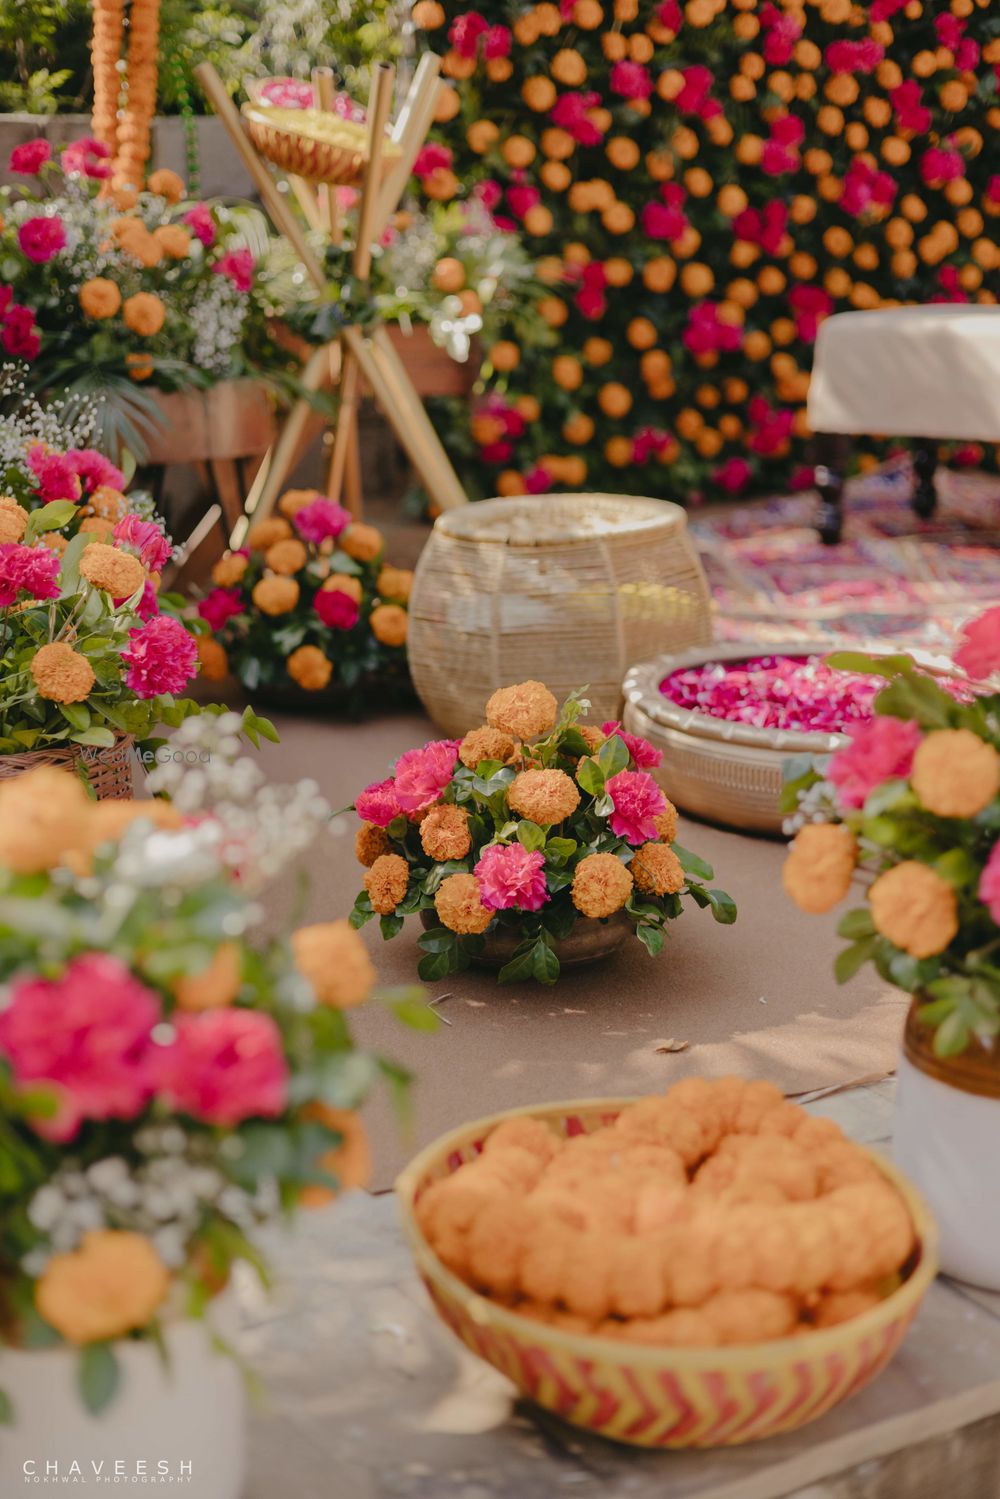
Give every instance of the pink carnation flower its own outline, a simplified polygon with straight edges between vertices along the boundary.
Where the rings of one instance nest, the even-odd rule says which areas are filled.
[[[172,554],[171,542],[154,521],[142,519],[132,512],[122,517],[116,524],[113,531],[113,539],[132,548],[148,570],[160,573]]]
[[[654,818],[666,809],[666,795],[647,772],[623,770],[606,781],[606,790],[614,805],[609,821],[614,833],[634,845],[655,840],[658,836]]]
[[[206,1123],[231,1127],[250,1117],[275,1117],[284,1110],[287,1094],[288,1070],[277,1025],[269,1015],[241,1008],[222,1008],[199,1014],[174,1015],[175,1040],[160,1052],[157,1062],[158,1089],[175,1109]]]
[[[607,721],[601,725],[601,731],[608,736],[615,735],[625,744],[637,769],[650,769],[658,767],[662,763],[663,753],[644,738],[624,731],[619,721]]]
[[[978,889],[978,897],[988,908],[993,921],[1000,926],[1000,840],[994,844],[982,873]]]
[[[97,450],[88,448],[67,450],[65,457],[80,479],[85,492],[90,493],[100,487],[108,487],[120,492],[124,490],[126,482],[124,472]]]
[[[971,677],[976,680],[982,680],[1000,671],[1000,606],[995,606],[963,627],[962,638],[954,654],[954,662]]]
[[[14,357],[31,361],[37,357],[41,348],[41,337],[34,320],[34,313],[30,307],[14,303],[9,305],[4,315],[0,341],[6,353]]]
[[[421,811],[437,802],[453,776],[460,740],[429,741],[424,746],[406,752],[400,756],[395,765],[395,791],[401,809],[408,814]]]
[[[213,632],[219,631],[229,619],[243,612],[244,604],[240,590],[235,587],[226,588],[216,587],[198,603],[197,610],[199,616],[207,621]]]
[[[499,910],[515,908],[525,911],[537,911],[548,901],[549,897],[546,885],[543,854],[539,850],[529,851],[516,842],[509,845],[492,845],[483,849],[481,856],[474,868],[474,873],[479,883],[481,903],[489,910]]]
[[[43,138],[38,138],[14,147],[10,154],[8,164],[10,172],[29,176],[36,175],[52,156],[51,144]]]
[[[351,522],[350,513],[338,503],[324,496],[317,494],[316,498],[299,509],[294,516],[294,523],[301,536],[307,541],[318,545],[324,540],[338,537]]]
[[[160,613],[157,592],[148,577],[144,584],[142,593],[135,607],[136,614],[144,621],[149,620]],[[115,608],[123,601],[116,600]]]
[[[909,776],[915,751],[922,737],[918,724],[886,716],[879,716],[866,723],[852,726],[847,730],[851,742],[834,753],[827,768],[826,777],[836,786],[840,803],[845,808],[861,808],[872,790],[886,781]]]
[[[56,216],[42,215],[25,220],[18,229],[18,242],[21,250],[28,259],[37,264],[47,263],[66,245],[66,231],[61,219]]]
[[[83,1119],[132,1118],[142,1111],[153,1092],[151,1030],[162,1019],[159,999],[133,977],[117,958],[105,953],[88,953],[74,959],[57,979],[29,978],[13,983],[9,1005],[0,1014],[0,1051],[9,1061],[18,1085],[52,1084],[60,1106],[55,1117],[35,1121],[36,1131],[58,1141],[74,1137]]]
[[[316,593],[314,600],[314,608],[321,621],[329,628],[344,631],[352,629],[357,623],[360,615],[360,606],[357,600],[339,590],[321,590]]]
[[[648,69],[641,64],[631,60],[620,60],[613,64],[610,73],[610,87],[613,92],[627,99],[648,99],[653,90],[653,81]]]
[[[125,684],[142,700],[180,692],[198,672],[197,643],[181,623],[170,616],[159,615],[129,632],[129,644],[120,654],[126,669]]]
[[[252,287],[255,262],[251,251],[245,248],[229,251],[222,255],[212,268],[213,274],[224,275],[240,293],[248,293]]]
[[[31,547],[15,543],[0,544],[0,607],[6,608],[15,603],[20,592],[36,600],[58,598],[60,591],[58,577],[60,566],[60,558],[46,546]]]
[[[390,777],[380,782],[374,783],[365,788],[355,799],[355,809],[359,817],[364,821],[385,829],[397,817],[401,815],[403,811],[396,793],[394,780]]]
[[[48,451],[43,444],[37,443],[28,452],[26,462],[35,477],[37,490],[46,504],[60,500],[78,501],[82,495],[83,489],[80,477],[73,463],[67,454]]]
[[[206,248],[210,248],[214,245],[216,237],[216,226],[210,209],[203,203],[195,203],[183,216],[183,221]]]
[[[93,137],[83,137],[69,145],[61,154],[60,161],[65,175],[79,174],[95,180],[106,180],[112,175],[111,149],[108,144]]]

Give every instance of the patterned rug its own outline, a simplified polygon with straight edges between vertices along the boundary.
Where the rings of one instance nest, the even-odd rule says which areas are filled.
[[[801,634],[833,640],[882,640],[947,650],[963,620],[1000,601],[1000,477],[976,472],[938,471],[938,511],[930,521],[920,521],[910,509],[911,469],[905,455],[846,485],[844,541],[830,548],[821,544],[813,525],[818,500],[814,492],[750,503],[714,516],[704,512],[691,524],[718,608],[717,632],[721,638],[773,642]]]

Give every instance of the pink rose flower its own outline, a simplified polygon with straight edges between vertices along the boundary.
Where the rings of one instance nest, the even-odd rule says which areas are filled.
[[[421,811],[437,802],[450,782],[455,768],[460,740],[440,740],[429,742],[400,756],[395,765],[395,791],[401,809],[409,814]]]
[[[43,138],[38,138],[14,147],[10,154],[8,165],[10,171],[22,175],[30,176],[37,175],[40,170],[52,157],[52,149],[50,143]]]
[[[545,878],[543,854],[539,850],[529,851],[516,842],[509,845],[492,845],[484,848],[474,870],[480,889],[480,898],[483,905],[489,910],[519,909],[523,911],[538,911],[549,899]]]
[[[619,721],[607,721],[601,725],[601,732],[608,736],[615,735],[625,744],[637,769],[649,769],[656,768],[662,763],[663,753],[644,738],[624,731]]]
[[[104,142],[92,137],[84,137],[64,149],[60,158],[62,169],[66,175],[77,174],[96,180],[106,180],[112,175],[111,148]]]
[[[197,646],[195,640],[178,620],[168,616],[159,615],[129,632],[129,644],[120,654],[126,668],[125,683],[140,698],[145,700],[164,694],[179,693],[198,672]]]
[[[22,593],[39,600],[57,598],[60,592],[58,577],[60,566],[60,558],[47,547],[22,545],[18,543],[0,543],[0,607],[6,608],[18,601],[18,594]]]
[[[316,593],[314,600],[314,608],[321,621],[329,628],[344,631],[352,629],[357,623],[360,615],[360,606],[357,600],[339,590],[321,590]]]
[[[61,219],[54,215],[39,215],[26,220],[18,228],[18,243],[25,256],[34,263],[43,264],[51,260],[66,244],[66,231]]]
[[[241,1008],[224,1007],[198,1014],[174,1014],[175,1039],[157,1057],[157,1089],[176,1110],[207,1123],[232,1127],[250,1117],[274,1117],[282,1113],[287,1099],[288,1070],[278,1027],[269,1015]]]
[[[1000,841],[996,841],[993,846],[982,873],[978,889],[978,897],[988,908],[993,921],[1000,926]]]
[[[879,716],[866,723],[852,726],[847,730],[851,743],[833,753],[825,776],[836,786],[839,800],[843,808],[861,808],[871,791],[886,781],[909,776],[915,752],[922,736],[919,726],[912,722]]]
[[[394,780],[390,777],[380,782],[374,783],[365,788],[355,799],[355,809],[358,815],[363,821],[385,829],[397,817],[401,815],[403,811],[396,793]]]
[[[36,358],[41,348],[41,337],[34,320],[34,313],[29,307],[14,303],[9,306],[4,316],[2,331],[0,338],[5,352],[12,356],[30,361]]]
[[[183,221],[206,248],[210,248],[214,245],[216,237],[216,226],[210,209],[203,203],[195,203],[183,216]]]
[[[240,590],[235,587],[217,587],[212,590],[198,603],[197,610],[199,616],[207,621],[213,632],[218,632],[228,620],[243,612],[244,604]]]
[[[124,473],[102,454],[94,449],[69,449],[64,455],[80,479],[85,492],[90,493],[98,487],[108,487],[120,492],[124,490],[126,482]]]
[[[158,998],[134,978],[116,957],[102,953],[88,953],[73,959],[57,979],[27,978],[13,983],[9,1005],[0,1013],[0,1051],[10,1063],[17,1085],[52,1084],[60,1106],[55,1118],[37,1119],[34,1128],[49,1138],[61,1141],[75,1136],[83,1119],[133,1118],[142,1111],[154,1090],[150,1033],[163,1016]]]
[[[298,510],[294,517],[294,525],[304,540],[318,545],[324,540],[338,537],[351,522],[350,513],[338,503],[318,493],[315,499]]]
[[[634,845],[654,840],[658,837],[654,818],[666,809],[666,796],[652,777],[644,771],[623,770],[606,781],[606,790],[614,805],[609,821],[613,832]]]
[[[255,262],[252,252],[244,248],[225,252],[212,267],[212,273],[225,276],[240,293],[248,293],[252,287]]]
[[[128,513],[117,522],[113,531],[113,540],[133,549],[148,570],[160,573],[172,554],[171,542],[153,520],[144,520],[132,513]]]
[[[1000,670],[1000,606],[995,606],[963,626],[962,637],[953,657],[956,664],[971,677],[976,680],[983,680]]]

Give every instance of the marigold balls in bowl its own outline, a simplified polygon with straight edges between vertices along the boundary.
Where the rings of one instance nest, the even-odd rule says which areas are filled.
[[[823,1414],[875,1376],[893,1356],[937,1270],[937,1231],[919,1196],[890,1164],[844,1140],[835,1126],[788,1104],[770,1084],[688,1079],[664,1098],[587,1100],[514,1110],[462,1126],[422,1151],[396,1182],[403,1222],[421,1276],[441,1317],[469,1347],[508,1376],[526,1396],[573,1423],[631,1445],[667,1448],[737,1444],[794,1429]]]

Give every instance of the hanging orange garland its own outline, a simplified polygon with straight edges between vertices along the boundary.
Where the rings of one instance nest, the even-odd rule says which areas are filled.
[[[91,130],[93,136],[115,150],[117,133],[117,114],[121,83],[118,65],[122,47],[124,12],[124,0],[93,0],[94,19],[91,52],[94,91]]]
[[[126,76],[127,89],[125,107],[118,123],[117,146],[112,182],[117,187],[130,186],[136,189],[142,185],[151,146],[151,127],[156,102],[158,67],[158,41],[160,0],[131,0],[128,19],[128,42]]]

